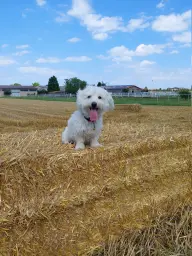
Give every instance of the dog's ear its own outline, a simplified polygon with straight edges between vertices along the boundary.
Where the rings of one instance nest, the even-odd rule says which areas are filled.
[[[83,90],[79,89],[76,94],[77,98],[81,95],[82,91]]]
[[[110,93],[107,93],[107,111],[109,111],[114,109],[114,101]]]
[[[81,103],[80,105],[80,100],[82,92],[80,89],[77,91],[76,98],[76,103],[78,108],[80,108],[80,107]]]
[[[83,95],[84,91],[83,89],[79,89],[77,92],[76,97],[76,103],[79,109],[81,106],[81,99]]]

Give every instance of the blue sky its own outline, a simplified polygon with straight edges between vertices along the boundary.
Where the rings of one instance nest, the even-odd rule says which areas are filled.
[[[64,82],[64,79],[76,76],[92,84],[102,80],[110,85],[125,84],[135,84],[141,87],[158,88],[164,88],[175,86],[190,87],[192,83],[191,62],[191,0],[88,0],[1,0],[0,7],[0,84],[11,84],[16,82],[25,85],[30,85],[36,81],[43,85],[47,84],[49,76],[56,75],[61,86]]]

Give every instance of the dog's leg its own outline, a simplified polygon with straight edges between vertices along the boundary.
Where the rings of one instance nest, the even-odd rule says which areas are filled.
[[[85,149],[85,147],[84,140],[81,138],[77,138],[76,143],[76,144],[75,148],[76,150]]]
[[[64,144],[68,144],[69,143],[68,136],[68,127],[66,127],[64,131],[62,133],[62,143]]]
[[[102,147],[102,146],[98,141],[98,137],[96,137],[92,139],[90,145],[92,147]]]

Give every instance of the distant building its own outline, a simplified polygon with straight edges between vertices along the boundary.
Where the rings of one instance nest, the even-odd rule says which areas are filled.
[[[38,89],[38,91],[45,91],[46,90],[47,91],[48,90],[48,86],[44,85],[43,86],[41,85],[37,87]],[[61,92],[65,91],[65,86],[60,86],[60,91],[63,91]]]
[[[60,86],[60,91],[64,92],[65,90],[65,86]]]
[[[43,90],[47,91],[48,90],[48,86],[43,86],[41,85],[37,87],[37,91],[45,91]]]
[[[37,87],[29,86],[14,86],[4,85],[0,85],[0,97],[2,97],[6,95],[5,91],[10,91],[11,93],[10,97],[19,97],[33,95],[37,95]]]
[[[135,93],[142,92],[143,90],[143,89],[135,85],[115,85],[111,86],[104,86],[104,90],[105,88],[108,92],[115,93],[122,93],[127,90],[130,93]]]
[[[184,89],[183,87],[175,87],[171,88],[167,88],[168,91],[178,91]]]

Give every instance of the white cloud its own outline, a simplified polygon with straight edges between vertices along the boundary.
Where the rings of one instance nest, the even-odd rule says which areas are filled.
[[[30,8],[25,8],[24,11],[28,12],[32,12],[34,10]]]
[[[156,6],[156,8],[161,9],[165,6],[165,2],[168,0],[161,0]]]
[[[178,32],[188,30],[189,26],[190,28],[191,20],[191,10],[190,10],[180,14],[175,14],[173,13],[169,15],[161,15],[156,18],[153,22],[152,25],[152,29],[156,31],[163,32]]]
[[[46,4],[46,0],[36,0],[36,4],[39,6],[42,6]]]
[[[81,39],[76,37],[74,37],[67,40],[67,41],[71,43],[77,43],[77,42],[81,41]]]
[[[11,65],[16,63],[16,61],[8,57],[0,56],[0,66],[6,66]]]
[[[58,4],[56,5],[60,8],[65,8],[69,6],[66,4]]]
[[[74,73],[68,70],[57,69],[53,69],[45,67],[28,66],[22,66],[24,67],[20,67],[19,66],[18,71],[25,74],[31,74],[29,73],[34,74],[43,75],[47,75],[51,76],[49,75],[59,74],[63,75],[70,76],[74,75]]]
[[[69,62],[84,62],[91,61],[92,59],[86,56],[73,56],[71,57],[67,57],[63,59],[58,59],[60,58],[54,57],[40,58],[36,60],[36,63],[57,63],[66,62],[64,61]]]
[[[173,50],[169,53],[172,54],[178,54],[180,52],[177,50]]]
[[[167,46],[165,45],[154,45],[148,44],[150,45],[141,44],[136,48],[135,53],[135,55],[138,56],[145,56],[153,54],[160,54],[164,52],[164,50],[163,49]]]
[[[122,17],[116,16],[104,16],[95,12],[89,3],[89,0],[73,0],[72,3],[72,7],[67,13],[67,14],[76,18],[80,20],[81,25],[86,27],[88,31],[92,34],[93,39],[103,41],[101,40],[105,40],[110,37],[108,35],[118,31],[125,32],[132,32],[138,29],[143,29],[147,28],[151,24],[146,20],[150,19],[148,17],[144,17],[137,19],[132,19],[129,21],[127,27],[123,22],[123,21]]]
[[[127,30],[128,32],[132,32],[138,29],[140,29],[141,30],[150,26],[150,23],[145,20],[147,19],[141,18],[139,19],[131,19],[129,22],[127,26]]]
[[[68,57],[64,59],[64,61],[71,62],[87,62],[92,60],[92,59],[86,56],[80,56],[78,57]]]
[[[191,48],[191,43],[188,43],[180,45],[180,48]]]
[[[36,60],[36,63],[58,63],[62,62],[62,59],[61,59],[54,57],[49,57],[47,58],[40,58]]]
[[[16,46],[16,49],[24,49],[29,48],[29,45],[27,44],[23,45],[20,45]]]
[[[144,67],[148,66],[156,64],[154,63],[156,62],[145,60],[144,60],[140,62],[140,67]]]
[[[5,48],[9,46],[8,44],[4,44],[0,46],[3,48]]]
[[[108,34],[106,33],[95,33],[97,34],[93,34],[93,38],[97,40],[101,40],[99,41],[106,40],[108,38]]]
[[[22,56],[30,53],[30,52],[26,50],[22,50],[24,51],[17,52],[12,55],[16,56]]]
[[[28,13],[31,12],[33,12],[33,9],[29,8],[27,8],[23,10],[22,15],[23,18],[26,18]]]
[[[96,57],[101,60],[106,60],[110,58],[109,56],[99,55]]]
[[[136,63],[132,64],[132,63],[113,63],[105,68],[102,73],[98,72],[95,81],[99,75],[103,81],[107,81],[110,84],[135,84],[142,88],[143,88],[147,85],[148,88],[164,88],[177,86],[180,87],[181,85],[184,87],[190,88],[191,84],[191,68],[185,69],[174,68],[168,67],[170,68],[164,67],[166,66],[161,67],[158,65],[151,65],[143,67],[140,66],[140,63]],[[105,70],[110,71],[110,74],[104,72]]]
[[[155,6],[160,9],[164,7],[164,5],[165,5],[163,1],[160,2]]]
[[[93,38],[97,40],[105,40],[108,36],[108,34],[119,30],[123,31],[122,18],[120,17],[113,17],[103,16],[99,14],[96,14],[95,12],[89,4],[88,0],[73,0],[72,9],[68,11],[68,15],[72,16],[79,19],[82,25],[86,27],[88,31],[92,33]]]
[[[166,46],[168,45],[154,45],[148,44],[150,45],[140,44],[141,45],[137,46],[135,50],[129,50],[127,47],[123,46],[123,45],[112,48],[108,51],[109,56],[113,61],[120,62],[124,62],[131,61],[133,56],[146,56],[154,54],[160,54],[164,52],[164,48],[168,47]]]
[[[191,32],[187,31],[188,32],[184,32],[180,34],[173,35],[172,37],[173,41],[179,42],[182,43],[187,43],[185,44],[190,43],[191,43],[192,40],[192,36]]]
[[[68,14],[75,17],[82,18],[82,17],[87,15],[93,12],[93,11],[87,0],[73,0],[72,8],[73,9],[69,10]]]
[[[22,17],[25,18],[28,16],[23,12],[22,13]]]
[[[29,73],[44,74],[48,74],[49,72],[52,73],[52,69],[48,68],[44,68],[32,66],[29,66],[25,67],[20,67],[18,68],[19,72],[24,73]]]
[[[110,57],[111,57],[113,61],[118,61],[116,62],[123,61],[130,61],[132,60],[131,56],[134,56],[134,51],[130,51],[129,49],[122,45],[120,46],[119,46],[112,48],[108,51]]]
[[[173,85],[181,87],[180,86],[182,85],[180,84],[185,82],[185,84],[181,84],[185,87],[185,86],[189,88],[190,84],[191,85],[190,81],[191,73],[191,69],[189,68],[187,69],[175,69],[169,72],[160,72],[151,78],[153,79],[151,80],[158,81],[156,82],[161,81],[159,82],[165,81],[172,82],[176,83]]]
[[[69,18],[68,17],[65,13],[59,12],[58,11],[58,15],[55,19],[56,22],[59,23],[63,23],[68,22]]]
[[[25,62],[24,61],[24,65],[30,65],[31,61],[29,60]]]

